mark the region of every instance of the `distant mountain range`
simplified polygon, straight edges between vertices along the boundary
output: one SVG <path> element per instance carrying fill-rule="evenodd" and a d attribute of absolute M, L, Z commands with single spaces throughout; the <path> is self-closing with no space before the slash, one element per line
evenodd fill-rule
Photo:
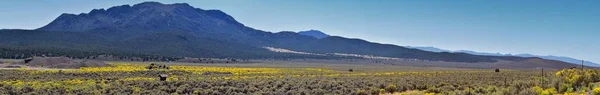
<path fill-rule="evenodd" d="M 207 10 L 196 8 L 184 3 L 166 4 L 155 2 L 145 2 L 130 6 L 126 5 L 117 6 L 106 9 L 94 9 L 88 13 L 76 14 L 62 14 L 47 25 L 34 30 L 0 30 L 0 51 L 7 55 L 16 55 L 24 53 L 63 54 L 79 55 L 102 54 L 143 55 L 190 57 L 233 58 L 274 58 L 278 59 L 297 58 L 312 58 L 321 59 L 344 58 L 374 58 L 419 60 L 474 63 L 492 63 L 501 61 L 505 63 L 530 65 L 534 67 L 548 67 L 563 68 L 575 66 L 564 62 L 527 57 L 477 55 L 465 53 L 432 52 L 388 44 L 375 43 L 360 39 L 348 38 L 337 36 L 330 36 L 320 31 L 314 30 L 295 32 L 286 31 L 274 33 L 250 28 L 237 21 L 231 16 L 219 10 Z"/>
<path fill-rule="evenodd" d="M 407 46 L 405 47 L 417 49 L 434 52 L 449 52 L 462 53 L 466 53 L 476 55 L 496 56 L 510 56 L 529 57 L 535 57 L 552 60 L 556 60 L 574 64 L 581 64 L 583 60 L 568 57 L 558 56 L 549 55 L 545 56 L 540 55 L 528 54 L 509 54 L 495 53 L 479 52 L 467 50 L 458 50 L 454 51 L 443 49 L 432 47 L 415 47 Z M 600 64 L 588 61 L 584 61 L 584 64 L 585 66 L 600 67 Z"/>

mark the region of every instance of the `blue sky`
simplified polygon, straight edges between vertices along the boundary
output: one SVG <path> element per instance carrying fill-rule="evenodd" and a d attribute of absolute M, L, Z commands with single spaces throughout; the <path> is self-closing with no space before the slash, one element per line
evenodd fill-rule
<path fill-rule="evenodd" d="M 188 3 L 195 7 L 205 9 L 219 9 L 231 15 L 239 21 L 247 26 L 262 30 L 275 32 L 280 31 L 299 31 L 313 29 L 320 30 L 329 34 L 362 39 L 377 42 L 394 44 L 404 46 L 430 46 L 453 50 L 470 50 L 486 52 L 513 53 L 527 53 L 543 55 L 554 55 L 565 56 L 583 59 L 595 62 L 600 62 L 600 0 L 533 0 L 529 1 L 525 0 L 293 0 L 161 0 L 156 0 L 163 3 Z M 47 24 L 62 13 L 82 13 L 91 11 L 91 9 L 106 8 L 118 5 L 141 3 L 145 0 L 9 0 L 0 2 L 0 28 L 9 28 L 34 29 Z"/>

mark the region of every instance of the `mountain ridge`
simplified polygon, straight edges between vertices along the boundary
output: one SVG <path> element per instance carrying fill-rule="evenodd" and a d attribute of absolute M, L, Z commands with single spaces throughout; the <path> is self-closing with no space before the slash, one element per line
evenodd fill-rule
<path fill-rule="evenodd" d="M 582 60 L 574 58 L 561 56 L 547 55 L 539 55 L 523 53 L 524 54 L 510 54 L 494 53 L 480 52 L 468 50 L 457 50 L 455 51 L 443 49 L 432 47 L 422 47 L 408 46 L 406 47 L 412 48 L 419 49 L 427 51 L 436 52 L 456 52 L 467 53 L 477 55 L 496 56 L 510 56 L 529 57 L 537 57 L 545 59 L 555 60 L 573 64 L 581 64 Z M 600 67 L 600 64 L 589 61 L 585 61 L 582 63 L 587 66 Z"/>
<path fill-rule="evenodd" d="M 462 53 L 432 52 L 409 48 L 391 44 L 383 44 L 360 39 L 337 36 L 329 36 L 322 38 L 308 36 L 294 32 L 268 32 L 248 27 L 237 21 L 231 16 L 219 10 L 207 10 L 196 8 L 184 3 L 166 4 L 155 2 L 145 2 L 140 4 L 115 6 L 107 9 L 95 9 L 87 13 L 77 14 L 62 14 L 47 25 L 34 30 L 21 31 L 17 30 L 6 30 L 0 31 L 1 36 L 0 46 L 23 47 L 27 49 L 44 49 L 69 50 L 74 49 L 82 51 L 106 53 L 116 52 L 168 56 L 193 57 L 240 58 L 320 58 L 325 59 L 342 57 L 336 56 L 326 56 L 304 55 L 274 52 L 263 47 L 279 48 L 287 50 L 319 54 L 339 54 L 372 56 L 407 59 L 472 63 L 506 61 L 520 62 L 531 58 L 508 56 L 484 56 Z M 547 61 L 532 61 L 537 62 L 545 63 Z M 92 41 L 95 43 L 86 43 Z"/>

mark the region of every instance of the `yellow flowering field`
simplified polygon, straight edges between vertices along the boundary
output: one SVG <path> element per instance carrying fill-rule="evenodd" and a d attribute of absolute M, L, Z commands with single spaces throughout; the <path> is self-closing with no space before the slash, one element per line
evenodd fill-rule
<path fill-rule="evenodd" d="M 600 93 L 598 82 L 598 76 L 595 70 L 579 71 L 575 69 L 544 73 L 526 70 L 502 70 L 502 72 L 495 72 L 491 70 L 451 70 L 429 71 L 361 71 L 335 70 L 324 68 L 284 68 L 262 67 L 229 67 L 185 65 L 170 65 L 166 63 L 157 63 L 153 67 L 146 63 L 120 62 L 113 62 L 107 67 L 87 67 L 76 69 L 38 69 L 34 70 L 26 69 L 12 69 L 0 70 L 0 94 L 132 94 L 196 94 L 200 95 L 223 94 L 227 95 L 242 94 L 284 94 L 299 95 L 346 94 L 364 95 L 375 94 L 399 94 L 412 93 L 434 95 L 432 94 L 451 95 L 486 94 L 507 94 L 512 95 L 519 94 L 523 95 L 540 94 L 587 94 Z M 166 80 L 161 81 L 158 75 L 167 75 Z"/>

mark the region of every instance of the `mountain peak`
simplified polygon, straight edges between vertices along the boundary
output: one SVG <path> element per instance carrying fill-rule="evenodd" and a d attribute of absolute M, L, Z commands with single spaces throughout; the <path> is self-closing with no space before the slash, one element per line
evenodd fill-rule
<path fill-rule="evenodd" d="M 133 5 L 136 6 L 145 6 L 160 5 L 165 5 L 159 2 L 151 1 L 147 1 L 145 2 L 140 3 Z"/>
<path fill-rule="evenodd" d="M 204 10 L 199 8 L 195 8 L 186 3 L 165 4 L 157 2 L 143 2 L 132 6 L 128 5 L 115 6 L 107 9 L 94 9 L 87 13 L 78 14 L 78 15 L 66 13 L 63 14 L 49 24 L 36 30 L 55 31 L 69 31 L 76 32 L 101 31 L 120 32 L 111 30 L 123 30 L 123 28 L 129 28 L 141 31 L 157 32 L 168 31 L 208 32 L 217 31 L 208 29 L 208 27 L 223 27 L 222 29 L 229 29 L 232 33 L 239 30 L 224 27 L 234 27 L 243 26 L 243 24 L 239 23 L 229 15 L 219 10 Z"/>
<path fill-rule="evenodd" d="M 133 5 L 133 7 L 139 7 L 143 8 L 146 7 L 163 8 L 169 8 L 167 7 L 176 8 L 193 8 L 192 6 L 186 3 L 180 3 L 168 4 L 164 4 L 159 2 L 147 1 L 149 2 L 144 2 Z"/>
<path fill-rule="evenodd" d="M 314 37 L 320 39 L 325 38 L 331 36 L 329 35 L 328 35 L 318 30 L 311 30 L 313 29 L 306 31 L 302 31 L 298 32 L 298 34 L 308 36 Z"/>

